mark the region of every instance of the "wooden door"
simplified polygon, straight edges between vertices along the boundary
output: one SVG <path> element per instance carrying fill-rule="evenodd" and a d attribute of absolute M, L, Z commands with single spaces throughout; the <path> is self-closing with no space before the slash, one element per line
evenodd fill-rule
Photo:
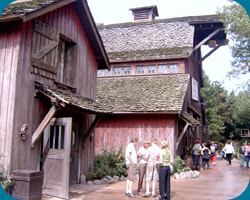
<path fill-rule="evenodd" d="M 68 199 L 69 189 L 69 180 L 70 158 L 71 141 L 72 123 L 72 118 L 53 118 L 45 129 L 44 131 L 43 154 L 43 170 L 44 174 L 43 193 L 49 195 L 58 197 Z"/>
<path fill-rule="evenodd" d="M 80 176 L 79 171 L 80 173 L 79 166 L 79 125 L 77 124 L 73 124 L 72 127 L 71 143 L 70 160 L 70 176 L 69 185 L 73 185 L 79 183 L 79 178 Z"/>

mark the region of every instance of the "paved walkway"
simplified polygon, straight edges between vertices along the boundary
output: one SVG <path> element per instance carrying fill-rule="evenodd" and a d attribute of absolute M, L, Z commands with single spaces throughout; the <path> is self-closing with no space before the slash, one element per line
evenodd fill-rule
<path fill-rule="evenodd" d="M 205 170 L 201 171 L 201 175 L 199 178 L 189 179 L 171 179 L 171 200 L 225 200 L 232 199 L 240 195 L 246 188 L 249 182 L 250 172 L 250 168 L 245 168 L 239 167 L 239 160 L 233 160 L 230 167 L 225 160 L 217 160 L 217 166 L 212 166 L 210 171 Z M 100 200 L 105 200 L 132 199 L 124 195 L 125 193 L 126 181 L 119 181 L 113 184 L 93 185 L 91 186 L 78 184 L 70 187 L 70 199 L 81 199 L 93 200 L 97 199 Z M 136 180 L 133 185 L 133 191 L 135 194 L 137 200 L 146 199 L 155 199 L 159 198 L 158 183 L 157 185 L 156 192 L 157 198 L 144 198 L 137 194 L 137 187 L 138 181 Z M 60 198 L 55 198 L 47 196 L 43 196 L 43 200 L 47 200 L 51 199 L 55 200 Z"/>

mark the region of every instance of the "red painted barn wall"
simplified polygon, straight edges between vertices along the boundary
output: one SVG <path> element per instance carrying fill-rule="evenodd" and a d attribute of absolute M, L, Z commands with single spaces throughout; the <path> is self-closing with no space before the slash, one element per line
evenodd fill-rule
<path fill-rule="evenodd" d="M 103 148 L 107 150 L 113 149 L 118 149 L 122 146 L 124 150 L 130 142 L 133 137 L 138 137 L 139 141 L 135 148 L 138 150 L 143 144 L 144 140 L 149 140 L 150 142 L 152 138 L 158 138 L 158 145 L 161 146 L 161 141 L 166 139 L 169 143 L 169 147 L 172 152 L 174 152 L 175 138 L 175 115 L 157 114 L 159 115 L 151 114 L 131 114 L 117 115 L 115 114 L 106 116 L 99 122 L 95 130 L 95 153 L 97 154 L 101 153 Z"/>

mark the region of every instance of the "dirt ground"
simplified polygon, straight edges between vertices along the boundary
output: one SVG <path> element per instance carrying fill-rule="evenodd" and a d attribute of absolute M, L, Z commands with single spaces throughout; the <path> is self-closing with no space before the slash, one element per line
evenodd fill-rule
<path fill-rule="evenodd" d="M 200 172 L 201 174 L 199 178 L 187 179 L 171 179 L 171 200 L 226 200 L 235 198 L 242 194 L 248 186 L 250 174 L 250 168 L 244 168 L 240 167 L 238 160 L 233 160 L 231 166 L 226 164 L 228 163 L 224 160 L 217 160 L 217 166 L 212 166 L 210 171 L 205 170 Z M 133 199 L 125 196 L 126 181 L 119 181 L 113 184 L 93 185 L 91 186 L 78 184 L 76 185 L 70 186 L 70 199 L 77 199 L 96 200 L 94 199 L 103 200 L 108 200 L 115 199 L 113 200 L 123 199 L 121 200 Z M 138 180 L 136 180 L 133 185 L 133 191 L 136 196 L 136 199 L 155 199 L 159 198 L 158 183 L 156 189 L 156 193 L 157 197 L 153 198 L 152 197 L 144 198 L 137 194 L 137 188 Z M 43 196 L 43 200 L 55 200 L 60 198 L 51 197 L 47 196 Z M 145 188 L 145 184 L 143 187 Z"/>

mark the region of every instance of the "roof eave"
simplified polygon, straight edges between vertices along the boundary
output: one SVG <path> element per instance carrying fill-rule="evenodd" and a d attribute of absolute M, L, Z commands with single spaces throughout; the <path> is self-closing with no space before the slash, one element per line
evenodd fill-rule
<path fill-rule="evenodd" d="M 115 111 L 111 113 L 114 114 L 180 114 L 181 111 L 154 111 L 156 112 L 152 111 L 141 111 L 135 112 L 129 111 L 131 112 L 121 111 Z"/>

